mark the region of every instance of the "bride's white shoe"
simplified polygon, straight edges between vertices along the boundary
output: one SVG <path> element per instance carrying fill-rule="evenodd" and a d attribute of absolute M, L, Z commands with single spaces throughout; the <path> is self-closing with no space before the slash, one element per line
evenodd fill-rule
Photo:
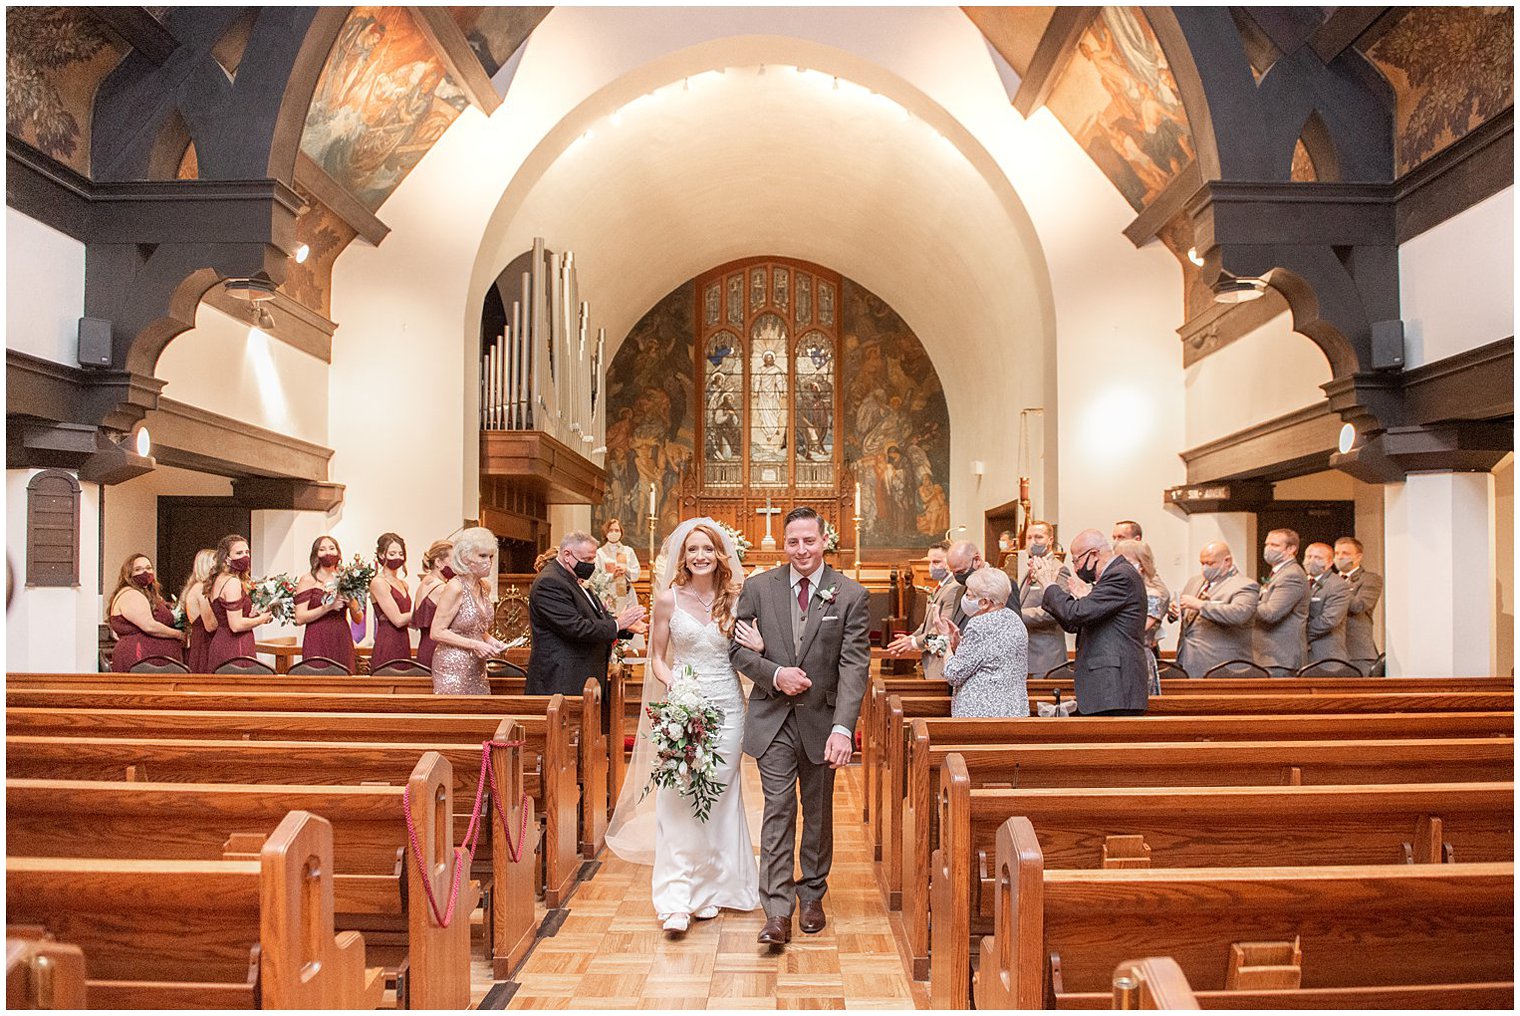
<path fill-rule="evenodd" d="M 664 930 L 674 932 L 685 932 L 689 927 L 689 915 L 684 913 L 676 913 L 668 916 L 665 920 L 663 926 Z"/>
<path fill-rule="evenodd" d="M 708 906 L 694 912 L 692 916 L 699 920 L 709 920 L 717 917 L 720 912 L 720 908 L 716 906 Z"/>

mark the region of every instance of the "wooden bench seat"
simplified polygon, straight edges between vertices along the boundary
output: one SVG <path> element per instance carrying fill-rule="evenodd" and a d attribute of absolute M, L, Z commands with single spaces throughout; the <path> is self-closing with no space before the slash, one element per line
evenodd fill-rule
<path fill-rule="evenodd" d="M 1141 742 L 1406 739 L 1513 737 L 1513 712 L 1477 712 L 1473 713 L 1313 714 L 1288 713 L 1268 716 L 1173 716 L 983 719 L 923 717 L 931 742 L 947 746 L 961 744 L 1122 743 Z M 902 882 L 903 803 L 907 794 L 908 741 L 910 737 L 908 700 L 889 695 L 879 733 L 877 797 L 873 819 L 876 856 L 882 866 L 881 881 L 890 905 L 900 905 Z"/>
<path fill-rule="evenodd" d="M 125 692 L 37 688 L 7 691 L 7 732 L 20 733 L 8 719 L 13 709 L 30 708 L 68 709 L 87 714 L 103 710 L 187 711 L 271 713 L 300 712 L 334 714 L 324 721 L 331 728 L 284 739 L 321 740 L 417 740 L 416 736 L 355 736 L 347 714 L 409 713 L 444 716 L 458 714 L 520 718 L 530 739 L 537 733 L 532 718 L 545 716 L 555 701 L 570 732 L 576 777 L 581 790 L 578 816 L 582 857 L 590 860 L 601 850 L 609 814 L 607 785 L 608 767 L 608 738 L 601 728 L 601 690 L 595 681 L 588 680 L 579 699 L 562 696 L 446 696 L 428 694 L 356 695 L 295 692 Z M 411 719 L 396 718 L 393 729 L 415 726 Z M 274 728 L 260 724 L 265 737 L 280 738 Z M 166 728 L 150 727 L 155 735 L 174 736 Z M 433 740 L 456 740 L 451 738 L 428 737 Z M 216 735 L 196 733 L 196 737 Z"/>
<path fill-rule="evenodd" d="M 1507 782 L 1514 779 L 1514 742 L 1510 739 L 1399 739 L 1360 741 L 1307 741 L 1037 745 L 937 745 L 931 742 L 928 720 L 919 719 L 912 722 L 906 798 L 901 802 L 901 904 L 909 954 L 916 978 L 928 976 L 930 857 L 938 838 L 940 776 L 950 754 L 960 757 L 972 789 L 994 783 L 1014 788 L 1195 787 Z"/>
<path fill-rule="evenodd" d="M 431 766 L 451 779 L 451 844 L 464 842 L 480 770 L 480 744 L 434 750 L 430 745 L 352 745 L 309 742 L 175 741 L 96 742 L 92 739 L 14 738 L 8 740 L 9 775 L 6 815 L 11 841 L 27 853 L 45 846 L 56 832 L 71 833 L 67 856 L 213 856 L 236 832 L 252 832 L 286 801 L 332 822 L 341 915 L 394 916 L 393 929 L 407 928 L 398 910 L 397 851 L 407 846 L 400 790 L 432 777 Z M 525 828 L 527 841 L 517 863 L 511 861 L 494 805 L 485 809 L 475 871 L 486 888 L 486 946 L 502 977 L 524 957 L 537 931 L 534 900 L 543 883 L 543 839 L 531 799 L 523 812 L 522 748 L 493 748 L 491 757 L 512 837 Z M 93 771 L 118 781 L 123 757 L 135 760 L 151 779 L 133 783 L 99 782 Z M 516 726 L 504 721 L 499 741 L 515 741 Z M 575 842 L 568 836 L 570 872 L 575 872 Z M 409 934 L 430 931 L 425 922 Z M 409 919 L 427 919 L 425 910 Z"/>
<path fill-rule="evenodd" d="M 84 1009 L 87 1003 L 85 965 L 82 951 L 75 945 L 57 942 L 40 926 L 8 925 L 6 929 L 6 990 L 8 1010 L 35 1009 Z"/>
<path fill-rule="evenodd" d="M 978 1009 L 1058 1007 L 1106 993 L 1119 957 L 1160 952 L 1175 958 L 1195 992 L 1253 991 L 1252 980 L 1283 979 L 1276 986 L 1318 990 L 1321 1005 L 1338 989 L 1342 1000 L 1370 997 L 1391 988 L 1436 987 L 1447 999 L 1466 992 L 1468 1006 L 1495 999 L 1495 986 L 1513 981 L 1513 863 L 1296 867 L 1059 870 L 1046 867 L 1034 825 L 1016 816 L 1001 826 L 997 838 L 995 933 L 982 941 L 974 991 Z M 1302 963 L 1265 970 L 1232 961 L 1234 947 L 1275 943 L 1299 953 Z M 964 1007 L 965 974 L 935 998 L 935 1005 Z M 935 964 L 954 960 L 935 949 Z M 1239 950 L 1248 962 L 1254 949 Z"/>
<path fill-rule="evenodd" d="M 6 861 L 7 920 L 44 927 L 56 939 L 80 947 L 87 967 L 86 1002 L 90 1008 L 179 1008 L 374 1009 L 385 988 L 378 969 L 366 969 L 364 936 L 353 932 L 334 933 L 333 845 L 331 827 L 324 819 L 296 810 L 272 823 L 257 860 L 151 860 L 9 855 Z"/>

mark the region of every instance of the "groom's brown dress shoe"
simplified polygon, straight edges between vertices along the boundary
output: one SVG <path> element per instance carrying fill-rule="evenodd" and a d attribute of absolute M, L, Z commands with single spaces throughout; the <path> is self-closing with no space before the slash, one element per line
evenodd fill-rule
<path fill-rule="evenodd" d="M 757 938 L 758 943 L 772 945 L 784 945 L 790 942 L 791 934 L 791 923 L 790 916 L 785 917 L 769 917 Z"/>
<path fill-rule="evenodd" d="M 821 900 L 808 901 L 800 900 L 799 924 L 802 931 L 808 934 L 814 934 L 823 930 L 826 925 L 826 916 Z"/>

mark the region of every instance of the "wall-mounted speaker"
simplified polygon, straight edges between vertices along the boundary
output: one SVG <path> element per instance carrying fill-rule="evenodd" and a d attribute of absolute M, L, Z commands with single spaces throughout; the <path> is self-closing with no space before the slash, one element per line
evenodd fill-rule
<path fill-rule="evenodd" d="M 78 328 L 78 361 L 81 366 L 90 367 L 110 367 L 112 362 L 111 353 L 112 323 L 105 319 L 84 317 L 79 319 Z"/>
<path fill-rule="evenodd" d="M 1372 366 L 1374 370 L 1383 371 L 1401 370 L 1405 362 L 1405 345 L 1404 324 L 1402 320 L 1374 321 L 1371 326 Z"/>

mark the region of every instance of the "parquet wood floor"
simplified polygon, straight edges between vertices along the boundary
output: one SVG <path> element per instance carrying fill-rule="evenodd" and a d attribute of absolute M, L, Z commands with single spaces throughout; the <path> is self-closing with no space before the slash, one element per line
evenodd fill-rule
<path fill-rule="evenodd" d="M 515 980 L 519 983 L 508 1009 L 909 1009 L 927 1007 L 927 986 L 912 982 L 903 952 L 900 915 L 889 914 L 875 880 L 860 816 L 861 769 L 857 764 L 841 772 L 836 785 L 835 854 L 826 906 L 829 925 L 818 935 L 804 935 L 794 926 L 793 942 L 778 954 L 755 942 L 764 913 L 723 912 L 714 920 L 697 922 L 682 937 L 667 936 L 650 907 L 650 870 L 604 851 L 600 870 L 571 896 L 568 916 L 555 936 L 541 939 Z M 757 850 L 763 800 L 753 759 L 744 758 L 744 790 L 751 835 Z M 475 1003 L 492 988 L 488 967 L 476 963 Z"/>

